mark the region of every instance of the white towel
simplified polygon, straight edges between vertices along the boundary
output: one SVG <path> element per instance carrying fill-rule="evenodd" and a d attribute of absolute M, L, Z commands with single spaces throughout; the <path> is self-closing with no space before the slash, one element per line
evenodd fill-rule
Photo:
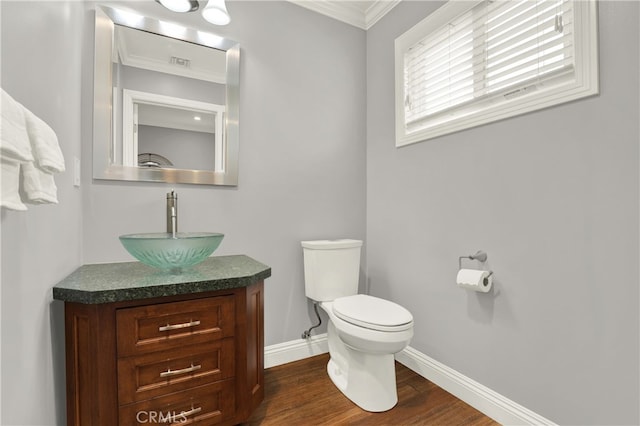
<path fill-rule="evenodd" d="M 22 163 L 21 170 L 23 179 L 24 201 L 31 204 L 58 203 L 57 196 L 57 188 L 52 174 L 65 171 L 64 157 L 59 146 L 57 137 L 54 131 L 42 120 L 25 107 L 24 112 L 27 132 L 29 136 L 32 151 L 35 161 Z"/>
<path fill-rule="evenodd" d="M 26 129 L 29 136 L 31 148 L 37 167 L 42 170 L 49 173 L 59 173 L 65 171 L 65 166 L 63 154 L 59 146 L 57 137 L 54 131 L 42 120 L 30 111 L 25 108 L 24 113 L 26 125 Z"/>
<path fill-rule="evenodd" d="M 52 174 L 65 171 L 64 158 L 59 146 L 56 134 L 45 122 L 12 98 L 2 89 L 2 108 L 1 163 L 2 191 L 0 195 L 0 206 L 15 210 L 27 210 L 23 202 L 34 204 L 52 203 L 57 204 L 57 188 Z M 22 191 L 20 191 L 20 173 L 22 177 Z"/>
<path fill-rule="evenodd" d="M 1 88 L 1 101 L 0 108 L 2 117 L 0 131 L 0 158 L 21 162 L 34 160 L 31 150 L 31 145 L 27 131 L 24 113 L 24 107 L 16 101 Z"/>
<path fill-rule="evenodd" d="M 58 204 L 57 193 L 57 188 L 54 179 L 53 174 L 44 171 L 36 166 L 34 162 L 26 162 L 21 164 L 21 168 L 23 188 L 24 202 L 31 204 L 42 204 L 49 203 Z"/>
<path fill-rule="evenodd" d="M 2 157 L 0 167 L 1 190 L 0 197 L 0 206 L 13 210 L 22 211 L 27 210 L 27 206 L 23 203 L 19 194 L 19 183 L 20 163 L 15 161 L 3 158 Z"/>

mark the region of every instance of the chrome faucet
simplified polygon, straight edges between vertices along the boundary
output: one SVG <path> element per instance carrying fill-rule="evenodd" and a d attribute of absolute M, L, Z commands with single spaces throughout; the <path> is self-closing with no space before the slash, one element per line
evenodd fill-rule
<path fill-rule="evenodd" d="M 166 217 L 167 221 L 167 233 L 171 233 L 173 238 L 176 238 L 178 217 L 178 204 L 177 193 L 172 189 L 170 193 L 167 193 Z"/>

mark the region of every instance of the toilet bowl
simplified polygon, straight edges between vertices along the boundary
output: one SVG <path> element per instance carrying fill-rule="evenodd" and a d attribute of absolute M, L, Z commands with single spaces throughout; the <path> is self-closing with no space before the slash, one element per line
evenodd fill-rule
<path fill-rule="evenodd" d="M 345 345 L 353 349 L 374 354 L 398 353 L 406 347 L 413 335 L 413 319 L 411 314 L 404 308 L 392 302 L 371 296 L 359 294 L 336 299 L 332 302 L 325 302 L 321 305 L 329 314 L 339 336 Z"/>
<path fill-rule="evenodd" d="M 413 335 L 413 320 L 410 313 L 400 306 L 388 301 L 365 295 L 343 297 L 332 302 L 323 302 L 319 305 L 329 315 L 328 339 L 330 358 L 327 368 L 329 376 L 334 384 L 351 400 L 366 411 L 377 412 L 387 411 L 397 404 L 397 395 L 395 373 L 395 353 L 399 352 L 407 346 Z M 344 314 L 339 309 L 346 300 L 351 308 L 357 309 L 383 305 L 389 309 L 402 313 L 403 319 L 393 326 L 391 319 L 393 315 L 388 316 L 382 311 L 378 311 L 376 322 L 370 322 L 371 318 L 350 312 L 350 319 L 344 319 Z"/>
<path fill-rule="evenodd" d="M 394 407 L 397 401 L 394 354 L 404 349 L 409 343 L 413 335 L 413 318 L 410 312 L 398 304 L 369 295 L 357 294 L 361 240 L 322 240 L 301 242 L 304 249 L 305 289 L 307 297 L 317 302 L 330 318 L 327 331 L 330 359 L 327 366 L 328 375 L 339 390 L 349 399 L 366 411 L 377 412 L 386 411 Z"/>

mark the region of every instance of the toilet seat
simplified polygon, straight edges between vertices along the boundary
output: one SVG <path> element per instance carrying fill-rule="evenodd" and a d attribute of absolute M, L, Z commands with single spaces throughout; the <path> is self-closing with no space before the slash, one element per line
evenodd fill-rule
<path fill-rule="evenodd" d="M 410 312 L 403 307 L 390 301 L 367 295 L 358 294 L 356 295 L 348 296 L 335 299 L 332 304 L 332 311 L 339 318 L 349 323 L 362 327 L 374 330 L 391 332 L 407 330 L 413 326 L 413 318 Z"/>

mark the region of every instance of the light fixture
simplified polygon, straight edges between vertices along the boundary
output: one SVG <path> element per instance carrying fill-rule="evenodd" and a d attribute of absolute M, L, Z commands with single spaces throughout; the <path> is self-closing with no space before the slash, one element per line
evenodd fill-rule
<path fill-rule="evenodd" d="M 197 0 L 154 0 L 159 3 L 166 8 L 172 11 L 177 12 L 193 12 L 199 8 L 199 4 Z"/>
<path fill-rule="evenodd" d="M 226 8 L 225 0 L 209 0 L 202 12 L 203 18 L 209 22 L 215 25 L 227 25 L 230 21 L 230 17 Z"/>

